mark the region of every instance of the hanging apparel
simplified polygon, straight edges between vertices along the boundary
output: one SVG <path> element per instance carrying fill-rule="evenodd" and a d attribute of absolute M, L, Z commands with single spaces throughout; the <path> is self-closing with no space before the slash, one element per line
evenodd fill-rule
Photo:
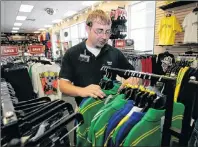
<path fill-rule="evenodd" d="M 116 127 L 120 121 L 124 118 L 127 113 L 128 115 L 128 113 L 131 109 L 133 106 L 133 101 L 129 100 L 131 101 L 128 101 L 126 105 L 125 104 L 124 108 L 121 109 L 114 114 L 111 118 L 108 123 L 107 128 L 105 132 L 105 138 L 104 142 L 106 142 L 107 138 L 112 134 L 110 134 L 113 129 L 116 128 Z M 108 144 L 107 146 L 109 146 Z"/>
<path fill-rule="evenodd" d="M 181 68 L 178 74 L 176 82 L 176 86 L 174 96 L 174 102 L 177 102 L 178 97 L 180 92 L 180 88 L 182 83 L 183 78 L 185 74 L 189 68 L 190 67 L 184 67 L 186 68 Z"/>
<path fill-rule="evenodd" d="M 184 43 L 198 43 L 198 13 L 194 13 L 192 12 L 190 13 L 185 17 L 183 22 L 182 25 L 185 31 L 184 38 Z"/>
<path fill-rule="evenodd" d="M 83 104 L 81 101 L 81 106 L 79 110 L 79 114 L 80 113 L 83 115 L 84 119 L 84 123 L 80 126 L 77 129 L 77 147 L 79 147 L 84 146 L 84 142 L 86 142 L 88 135 L 89 129 L 90 131 L 91 122 L 94 117 L 99 110 L 104 106 L 105 101 L 96 99 L 94 98 L 89 98 L 86 100 L 84 100 Z M 114 87 L 110 90 L 103 90 L 103 91 L 107 96 L 110 95 L 115 95 L 117 92 L 120 86 L 120 84 L 114 84 Z"/>
<path fill-rule="evenodd" d="M 157 31 L 159 35 L 159 45 L 174 45 L 175 43 L 175 34 L 179 32 L 183 32 L 182 31 L 181 27 L 175 15 L 171 15 L 170 17 L 164 17 L 160 20 L 158 28 L 158 31 Z"/>
<path fill-rule="evenodd" d="M 34 97 L 34 93 L 32 83 L 28 73 L 27 68 L 22 68 L 20 69 L 12 70 L 8 70 L 8 72 L 4 71 L 4 73 L 3 75 L 7 82 L 9 82 L 12 86 L 13 87 L 16 94 L 15 94 L 19 101 L 20 103 L 20 101 L 24 101 L 32 99 Z"/>
<path fill-rule="evenodd" d="M 121 146 L 121 145 L 128 134 L 137 123 L 141 120 L 144 115 L 144 113 L 138 112 L 134 112 L 126 123 L 122 126 L 117 134 L 115 141 L 115 145 L 110 145 L 112 146 L 117 146 L 115 147 L 120 146 Z"/>
<path fill-rule="evenodd" d="M 124 142 L 123 145 L 124 146 L 128 147 L 129 146 L 160 146 L 161 144 L 161 129 L 160 131 L 161 125 L 161 117 L 165 115 L 164 114 L 165 110 L 158 110 L 151 108 L 150 108 L 139 123 L 135 125 L 129 133 Z"/>
<path fill-rule="evenodd" d="M 171 67 L 174 62 L 175 64 L 175 60 L 174 55 L 167 52 L 163 53 L 161 53 L 158 55 L 157 64 L 157 68 L 156 70 L 157 74 L 161 75 L 165 75 L 167 70 Z"/>
<path fill-rule="evenodd" d="M 132 114 L 136 112 L 142 112 L 140 111 L 144 108 L 140 108 L 136 106 L 134 106 L 131 110 L 119 123 L 115 129 L 112 135 L 112 139 L 109 141 L 113 141 L 109 143 L 113 146 L 114 146 L 116 141 L 116 137 L 118 134 L 118 133 L 123 125 L 123 124 L 127 122 Z"/>
<path fill-rule="evenodd" d="M 114 114 L 122 108 L 124 107 L 124 105 L 128 102 L 124 99 L 126 95 L 122 94 L 120 95 L 119 95 L 111 102 L 111 106 L 110 106 L 107 108 L 106 109 L 98 119 L 96 122 L 91 124 L 91 127 L 89 131 L 88 138 L 87 140 L 89 144 L 86 145 L 91 146 L 92 143 L 92 146 L 102 146 L 104 143 L 104 139 L 105 131 L 107 127 L 108 123 L 108 121 L 111 117 Z"/>

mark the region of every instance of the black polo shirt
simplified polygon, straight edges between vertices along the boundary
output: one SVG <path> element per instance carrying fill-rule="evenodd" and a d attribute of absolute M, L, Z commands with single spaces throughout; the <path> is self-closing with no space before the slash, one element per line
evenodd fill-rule
<path fill-rule="evenodd" d="M 135 69 L 133 67 L 128 61 L 122 53 L 121 51 L 107 44 L 102 48 L 98 56 L 96 58 L 91 52 L 90 53 L 86 47 L 85 41 L 84 41 L 67 50 L 62 60 L 62 64 L 59 76 L 60 78 L 67 79 L 74 83 L 75 86 L 85 87 L 91 84 L 99 84 L 100 80 L 102 77 L 101 71 L 100 70 L 103 65 L 110 66 L 114 68 L 127 69 L 131 69 L 131 70 Z M 86 55 L 90 57 L 89 62 L 81 61 L 79 59 L 80 54 L 84 54 L 84 53 L 86 49 Z"/>

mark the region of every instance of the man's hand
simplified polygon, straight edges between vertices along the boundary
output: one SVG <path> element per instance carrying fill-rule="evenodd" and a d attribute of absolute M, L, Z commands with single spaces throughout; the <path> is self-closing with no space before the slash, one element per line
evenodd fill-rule
<path fill-rule="evenodd" d="M 131 77 L 127 79 L 123 82 L 118 91 L 119 91 L 124 88 L 125 85 L 127 84 L 134 85 L 138 85 L 139 84 L 139 80 L 141 79 L 135 77 Z"/>
<path fill-rule="evenodd" d="M 106 96 L 101 89 L 100 86 L 92 84 L 93 85 L 86 86 L 88 87 L 82 88 L 80 89 L 79 94 L 81 97 L 91 97 L 95 98 L 99 97 L 100 98 L 104 98 Z"/>

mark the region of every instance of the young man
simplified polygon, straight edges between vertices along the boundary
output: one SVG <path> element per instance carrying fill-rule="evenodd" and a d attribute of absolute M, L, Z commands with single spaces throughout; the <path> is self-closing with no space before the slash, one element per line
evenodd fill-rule
<path fill-rule="evenodd" d="M 133 70 L 134 68 L 132 66 L 124 56 L 119 50 L 107 44 L 109 38 L 111 34 L 111 20 L 109 16 L 105 12 L 101 10 L 95 10 L 89 15 L 86 21 L 86 30 L 88 34 L 88 39 L 82 42 L 77 45 L 70 48 L 65 54 L 62 61 L 62 65 L 59 77 L 60 77 L 60 91 L 65 94 L 75 97 L 77 104 L 79 105 L 83 98 L 90 97 L 94 97 L 94 98 L 98 97 L 102 98 L 106 95 L 102 91 L 99 85 L 98 85 L 102 76 L 100 70 L 103 65 L 107 65 L 116 68 L 125 69 L 129 69 Z M 127 79 L 123 84 L 130 82 Z"/>

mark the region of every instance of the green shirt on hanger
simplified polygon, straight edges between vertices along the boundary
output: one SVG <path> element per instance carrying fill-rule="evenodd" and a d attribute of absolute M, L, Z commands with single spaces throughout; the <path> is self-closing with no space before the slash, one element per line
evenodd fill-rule
<path fill-rule="evenodd" d="M 88 146 L 103 146 L 104 140 L 105 131 L 107 127 L 108 122 L 112 115 L 117 111 L 124 107 L 124 106 L 127 102 L 128 101 L 124 99 L 126 95 L 122 94 L 120 95 L 119 95 L 113 100 L 109 106 L 105 108 L 105 111 L 103 111 L 101 116 L 95 121 L 96 122 L 91 124 L 91 128 L 90 128 L 87 141 L 88 141 Z"/>
<path fill-rule="evenodd" d="M 103 100 L 92 98 L 88 98 L 83 104 L 80 108 L 79 111 L 83 116 L 84 120 L 84 123 L 80 126 L 78 127 L 77 132 L 77 147 L 81 147 L 84 146 L 85 141 L 86 142 L 89 129 L 90 129 L 91 123 L 92 120 L 98 111 L 104 106 L 105 100 Z M 117 92 L 120 86 L 121 85 L 116 83 L 112 89 L 110 90 L 103 90 L 103 91 L 107 96 L 110 95 L 115 95 Z"/>

